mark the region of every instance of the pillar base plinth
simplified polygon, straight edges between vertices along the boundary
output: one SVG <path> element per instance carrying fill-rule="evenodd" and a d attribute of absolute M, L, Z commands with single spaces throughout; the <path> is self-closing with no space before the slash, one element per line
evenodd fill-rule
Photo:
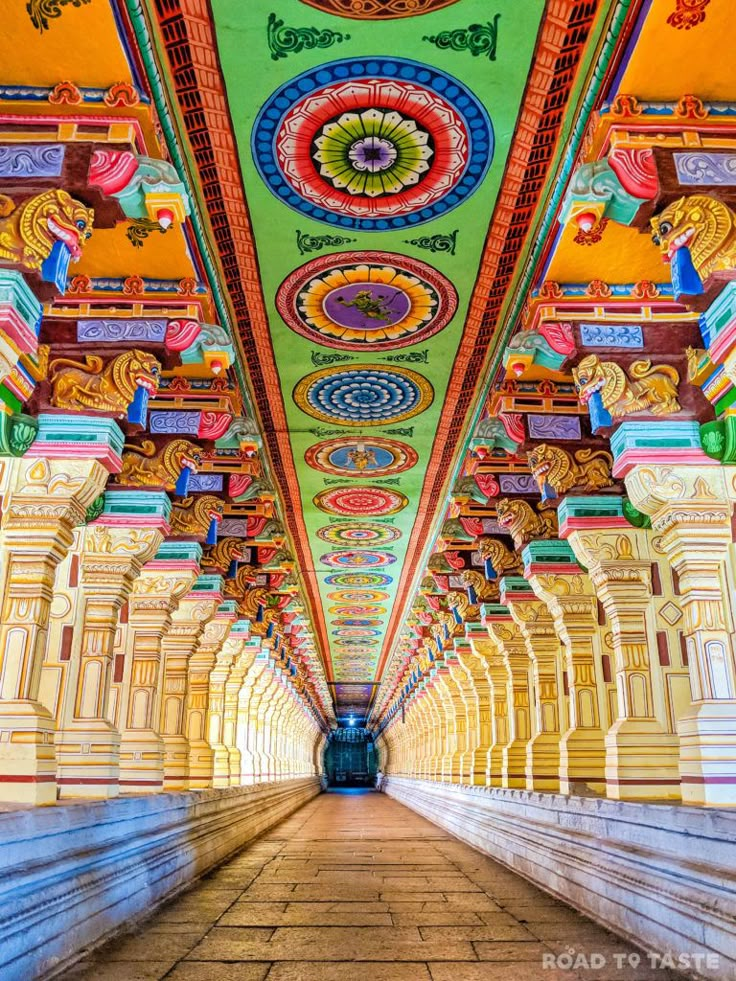
<path fill-rule="evenodd" d="M 121 735 L 120 754 L 120 794 L 155 793 L 162 791 L 164 784 L 164 743 L 160 736 L 152 730 L 124 730 Z"/>
<path fill-rule="evenodd" d="M 212 749 L 208 743 L 198 740 L 190 742 L 189 747 L 189 789 L 206 789 L 213 786 L 213 774 L 214 754 Z"/>
<path fill-rule="evenodd" d="M 216 744 L 213 748 L 213 770 L 212 787 L 225 787 L 230 786 L 230 754 L 228 748 L 223 744 Z"/>
<path fill-rule="evenodd" d="M 560 783 L 560 733 L 541 733 L 528 742 L 526 756 L 526 789 L 539 791 L 558 792 Z"/>
<path fill-rule="evenodd" d="M 560 745 L 560 792 L 564 794 L 591 792 L 597 794 L 605 795 L 606 790 L 604 733 L 599 729 L 586 729 L 578 728 L 563 735 Z"/>
<path fill-rule="evenodd" d="M 606 764 L 605 771 L 608 797 L 620 800 L 657 799 L 680 800 L 679 740 L 676 735 L 665 732 L 655 720 L 618 720 L 605 736 Z"/>
<path fill-rule="evenodd" d="M 501 779 L 501 786 L 506 789 L 521 789 L 526 788 L 527 778 L 526 768 L 527 748 L 528 739 L 515 741 L 504 748 Z"/>
<path fill-rule="evenodd" d="M 57 770 L 58 795 L 60 799 L 74 798 L 97 799 L 113 798 L 119 796 L 119 768 L 120 734 L 106 719 L 86 719 L 71 724 L 56 734 Z"/>
<path fill-rule="evenodd" d="M 41 703 L 29 700 L 15 700 L 1 702 L 2 719 L 0 729 L 3 735 L 0 739 L 0 802 L 42 805 L 55 803 L 57 798 L 56 768 L 56 755 L 54 743 L 55 721 L 49 712 Z"/>
<path fill-rule="evenodd" d="M 684 803 L 715 806 L 736 806 L 736 700 L 719 700 L 708 702 L 695 703 L 688 715 L 679 720 L 678 727 L 681 748 L 680 757 L 680 770 L 682 799 Z"/>
<path fill-rule="evenodd" d="M 230 786 L 239 786 L 242 762 L 241 759 L 241 754 L 239 750 L 235 748 L 229 748 L 229 760 Z"/>
<path fill-rule="evenodd" d="M 163 735 L 164 747 L 164 791 L 177 791 L 189 789 L 189 741 L 181 735 Z"/>

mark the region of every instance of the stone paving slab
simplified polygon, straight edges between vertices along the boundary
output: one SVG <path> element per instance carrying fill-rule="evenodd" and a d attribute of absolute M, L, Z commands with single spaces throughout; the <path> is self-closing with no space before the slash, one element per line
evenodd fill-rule
<path fill-rule="evenodd" d="M 413 812 L 379 793 L 322 795 L 128 933 L 109 942 L 61 976 L 68 981 L 276 981 L 650 981 L 677 981 L 671 971 L 651 971 L 644 956 L 637 967 L 635 949 L 494 861 L 444 833 Z M 564 968 L 564 956 L 572 951 L 603 954 L 607 964 L 594 970 Z M 623 954 L 625 963 L 616 967 L 616 954 Z"/>

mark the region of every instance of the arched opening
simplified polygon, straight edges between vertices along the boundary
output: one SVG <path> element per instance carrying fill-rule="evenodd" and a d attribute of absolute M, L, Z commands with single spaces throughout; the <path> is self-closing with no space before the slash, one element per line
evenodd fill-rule
<path fill-rule="evenodd" d="M 378 768 L 377 749 L 370 729 L 350 727 L 335 729 L 328 738 L 324 755 L 324 772 L 330 787 L 369 787 L 375 784 Z"/>

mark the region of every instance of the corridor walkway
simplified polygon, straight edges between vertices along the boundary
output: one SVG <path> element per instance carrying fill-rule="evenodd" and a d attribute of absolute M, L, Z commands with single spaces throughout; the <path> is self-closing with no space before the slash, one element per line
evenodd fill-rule
<path fill-rule="evenodd" d="M 384 795 L 364 790 L 324 793 L 129 934 L 112 941 L 64 975 L 66 981 L 292 981 L 571 981 L 577 978 L 624 981 L 667 980 L 670 972 L 651 969 L 633 948 Z M 604 968 L 576 971 L 549 966 L 550 954 L 568 954 L 570 948 L 586 955 L 596 952 L 607 960 Z"/>

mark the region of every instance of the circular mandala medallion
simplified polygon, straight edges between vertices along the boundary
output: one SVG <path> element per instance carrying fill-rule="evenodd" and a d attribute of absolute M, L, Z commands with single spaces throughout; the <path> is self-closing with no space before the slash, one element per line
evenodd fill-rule
<path fill-rule="evenodd" d="M 329 607 L 328 612 L 338 615 L 355 616 L 367 615 L 376 616 L 386 615 L 386 608 L 379 606 L 363 605 L 345 606 L 341 606 Z"/>
<path fill-rule="evenodd" d="M 485 107 L 460 81 L 430 66 L 400 58 L 356 58 L 321 64 L 281 86 L 262 107 L 254 126 L 252 144 L 253 158 L 264 182 L 279 200 L 310 218 L 357 229 L 382 230 L 419 224 L 441 216 L 467 199 L 482 182 L 493 156 L 493 130 Z"/>
<path fill-rule="evenodd" d="M 332 635 L 341 638 L 372 638 L 381 634 L 381 630 L 376 630 L 364 628 L 340 628 L 332 631 Z"/>
<path fill-rule="evenodd" d="M 418 458 L 416 451 L 406 444 L 396 441 L 373 437 L 366 439 L 345 437 L 326 441 L 316 444 L 305 453 L 305 459 L 308 465 L 322 472 L 347 477 L 377 477 L 402 472 L 416 465 Z"/>
<path fill-rule="evenodd" d="M 323 527 L 317 531 L 317 536 L 322 540 L 332 544 L 359 547 L 371 547 L 388 544 L 401 538 L 401 532 L 392 526 L 376 523 L 362 522 L 358 525 L 346 521 L 329 526 Z"/>
<path fill-rule="evenodd" d="M 298 407 L 307 414 L 321 421 L 341 424 L 347 426 L 369 426 L 405 420 L 422 412 L 432 404 L 434 391 L 427 379 L 415 372 L 405 369 L 387 369 L 380 365 L 360 365 L 353 368 L 325 368 L 306 376 L 294 387 L 293 398 Z"/>
<path fill-rule="evenodd" d="M 340 641 L 336 642 L 336 646 L 345 648 L 356 647 L 366 648 L 378 646 L 380 642 L 374 639 L 359 638 L 346 638 Z"/>
<path fill-rule="evenodd" d="M 411 258 L 391 253 L 367 251 L 320 256 L 300 267 L 283 282 L 277 294 L 276 301 L 280 315 L 292 330 L 314 341 L 344 350 L 385 350 L 419 342 L 443 329 L 454 315 L 457 305 L 457 295 L 451 283 L 429 265 Z"/>
<path fill-rule="evenodd" d="M 393 581 L 393 577 L 383 573 L 365 572 L 358 573 L 339 573 L 326 576 L 325 581 L 326 585 L 353 588 L 358 587 L 383 586 L 390 585 Z M 383 594 L 381 598 L 388 598 L 388 594 Z"/>
<path fill-rule="evenodd" d="M 321 556 L 320 561 L 331 567 L 338 568 L 349 567 L 347 568 L 376 567 L 386 566 L 396 562 L 396 556 L 384 552 L 343 550 Z"/>
<path fill-rule="evenodd" d="M 359 603 L 362 602 L 373 602 L 385 600 L 389 598 L 389 594 L 385 592 L 377 590 L 345 590 L 327 594 L 327 598 L 335 602 Z"/>
<path fill-rule="evenodd" d="M 406 496 L 397 491 L 375 486 L 359 486 L 357 487 L 342 487 L 324 490 L 315 496 L 313 502 L 319 510 L 338 515 L 361 516 L 375 516 L 392 515 L 402 510 L 408 503 Z"/>
<path fill-rule="evenodd" d="M 333 620 L 332 625 L 336 627 L 377 628 L 381 626 L 381 622 L 375 619 L 354 617 L 350 618 L 341 617 Z"/>

